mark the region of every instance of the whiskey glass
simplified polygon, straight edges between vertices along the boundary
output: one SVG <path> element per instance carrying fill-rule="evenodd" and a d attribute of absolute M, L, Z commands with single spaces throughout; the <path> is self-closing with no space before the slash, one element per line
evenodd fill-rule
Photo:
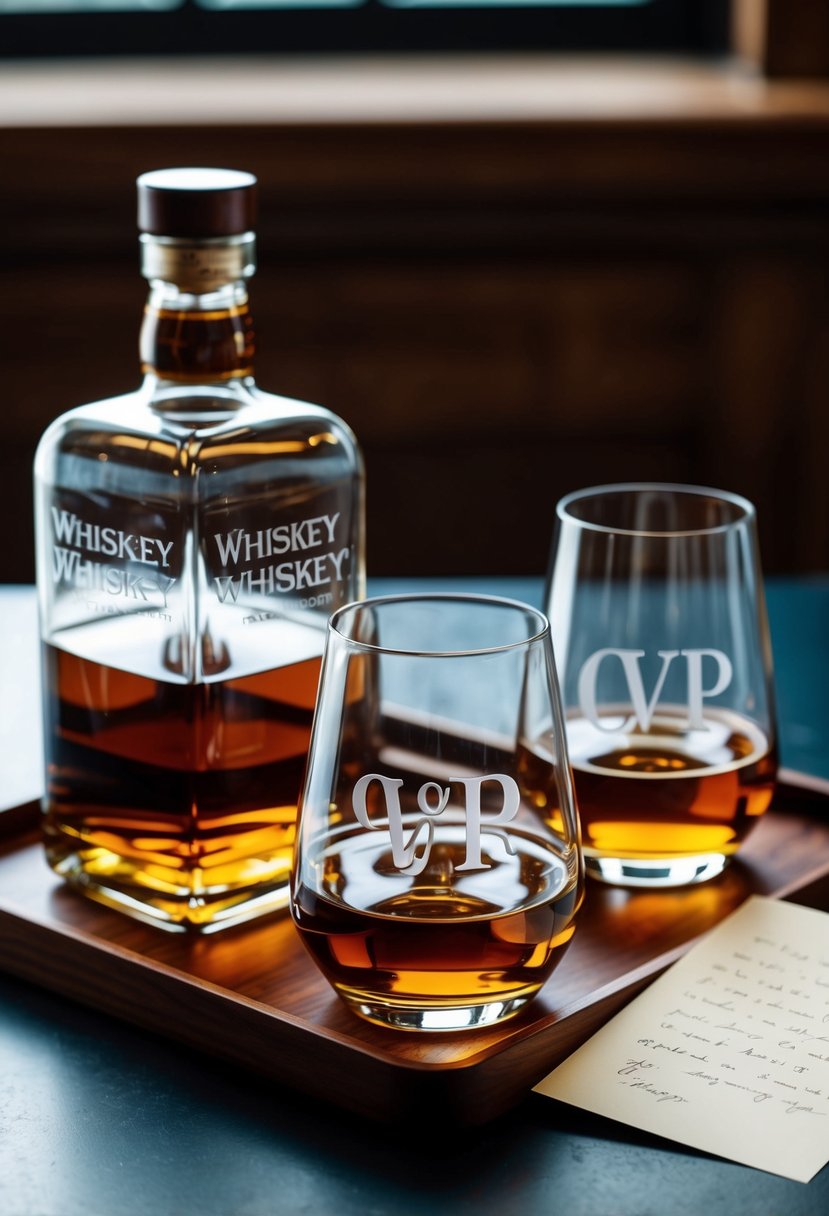
<path fill-rule="evenodd" d="M 460 1030 L 493 1024 L 518 1012 L 546 982 L 572 937 L 583 892 L 583 865 L 548 622 L 541 612 L 518 602 L 481 596 L 425 594 L 371 599 L 340 608 L 330 619 L 305 783 L 300 802 L 290 904 L 296 927 L 312 958 L 349 1008 L 375 1024 L 415 1031 Z"/>
<path fill-rule="evenodd" d="M 557 524 L 546 600 L 561 683 L 569 750 L 581 818 L 586 871 L 604 882 L 644 887 L 678 886 L 710 879 L 722 871 L 770 803 L 778 767 L 771 654 L 753 504 L 736 495 L 702 487 L 658 484 L 621 484 L 584 489 L 562 499 L 557 508 Z"/>

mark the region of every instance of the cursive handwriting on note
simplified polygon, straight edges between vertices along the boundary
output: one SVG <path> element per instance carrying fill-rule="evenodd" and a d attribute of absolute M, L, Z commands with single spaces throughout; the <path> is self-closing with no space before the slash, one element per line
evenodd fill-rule
<path fill-rule="evenodd" d="M 829 914 L 754 896 L 652 985 L 535 1089 L 539 1092 L 698 1148 L 806 1182 L 829 1158 Z"/>

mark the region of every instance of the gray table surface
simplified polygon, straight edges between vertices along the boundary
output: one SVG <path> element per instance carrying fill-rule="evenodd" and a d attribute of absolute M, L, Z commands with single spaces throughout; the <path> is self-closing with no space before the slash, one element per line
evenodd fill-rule
<path fill-rule="evenodd" d="M 402 1129 L 391 1129 L 321 1105 L 17 981 L 0 976 L 0 1213 L 5 1216 L 290 1216 L 328 1211 L 341 1216 L 411 1216 L 474 1212 L 483 1216 L 535 1216 L 819 1216 L 829 1211 L 829 1167 L 806 1186 L 702 1154 L 531 1094 L 515 1111 L 480 1129 L 446 1131 L 437 1111 Z M 769 603 L 777 669 L 783 760 L 787 766 L 829 777 L 829 658 L 826 645 L 829 614 L 829 579 L 769 584 Z M 38 729 L 30 716 L 36 703 L 32 593 L 0 589 L 0 622 L 18 657 L 0 669 L 0 751 L 5 757 L 15 729 Z M 539 601 L 540 580 L 465 580 L 462 586 Z M 39 778 L 19 773 L 17 792 Z M 372 591 L 412 586 L 383 580 Z M 445 589 L 460 583 L 437 579 L 428 585 Z"/>

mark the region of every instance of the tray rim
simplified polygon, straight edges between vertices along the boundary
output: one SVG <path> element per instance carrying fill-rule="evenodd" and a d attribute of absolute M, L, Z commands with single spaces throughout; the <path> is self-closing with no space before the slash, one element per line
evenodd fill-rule
<path fill-rule="evenodd" d="M 594 1025 L 583 1035 L 578 1021 L 601 1007 L 604 1021 L 693 946 L 703 933 L 648 959 L 614 979 L 533 1020 L 505 1023 L 503 1036 L 460 1058 L 435 1060 L 400 1057 L 382 1043 L 370 1044 L 334 1028 L 327 1028 L 237 990 L 191 974 L 170 963 L 153 959 L 130 947 L 101 938 L 89 930 L 26 914 L 4 903 L 0 895 L 0 940 L 37 935 L 66 944 L 67 954 L 105 955 L 121 966 L 156 978 L 156 983 L 188 992 L 193 1000 L 215 1000 L 242 1009 L 266 1031 L 268 1024 L 285 1028 L 285 1033 L 349 1058 L 361 1057 L 377 1075 L 386 1073 L 395 1078 L 407 1077 L 423 1081 L 463 1077 L 477 1083 L 493 1060 L 529 1056 L 540 1037 L 561 1031 L 561 1042 L 551 1045 L 550 1058 L 537 1070 L 539 1077 L 597 1029 Z M 194 1040 L 167 1034 L 152 1022 L 83 998 L 76 990 L 46 983 L 35 970 L 11 966 L 0 948 L 2 969 L 69 999 L 83 1003 L 105 1014 L 203 1051 L 204 1047 Z M 0 813 L 0 838 L 17 839 L 20 845 L 36 843 L 37 802 Z M 788 789 L 801 801 L 829 802 L 829 780 L 784 768 L 777 779 L 780 790 Z M 773 893 L 782 900 L 829 875 L 829 864 L 823 860 Z M 531 1089 L 532 1082 L 522 1075 L 518 1096 L 501 1104 L 505 1110 Z M 474 1110 L 467 1122 L 484 1122 L 501 1112 L 497 1106 L 476 1117 Z M 297 1088 L 290 1080 L 281 1080 L 287 1087 Z M 466 1040 L 475 1035 L 473 1030 L 462 1035 Z"/>
<path fill-rule="evenodd" d="M 306 1032 L 313 1037 L 340 1042 L 344 1047 L 402 1069 L 418 1072 L 457 1071 L 474 1067 L 518 1042 L 544 1032 L 602 1001 L 643 985 L 656 977 L 691 948 L 707 931 L 651 958 L 631 970 L 565 1005 L 555 1012 L 549 1012 L 532 1022 L 504 1023 L 505 1038 L 461 1059 L 432 1061 L 401 1058 L 382 1046 L 372 1047 L 335 1029 L 322 1031 L 313 1023 L 297 1015 L 213 981 L 195 977 L 174 965 L 150 958 L 139 951 L 97 936 L 89 930 L 23 915 L 4 905 L 0 896 L 0 919 L 37 926 L 44 932 L 72 942 L 81 941 L 90 948 L 136 965 L 141 970 L 163 974 L 196 989 L 210 991 L 220 998 L 243 1004 L 273 1020 Z M 789 769 L 780 769 L 776 786 L 793 789 L 797 794 L 829 799 L 829 780 Z M 806 888 L 829 872 L 829 865 L 819 864 L 775 893 L 774 898 L 784 899 L 790 894 Z M 30 829 L 21 835 L 21 842 L 36 831 L 32 826 L 39 812 L 38 802 L 32 802 L 0 813 L 0 825 L 4 815 L 17 814 L 17 822 L 26 824 Z M 0 830 L 0 841 L 17 834 Z"/>

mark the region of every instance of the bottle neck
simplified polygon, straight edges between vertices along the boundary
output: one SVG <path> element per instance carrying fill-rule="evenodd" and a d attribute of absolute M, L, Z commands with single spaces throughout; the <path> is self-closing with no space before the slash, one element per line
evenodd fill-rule
<path fill-rule="evenodd" d="M 218 290 L 199 295 L 182 292 L 173 284 L 155 282 L 152 286 L 145 310 L 140 336 L 140 354 L 142 370 L 145 375 L 177 383 L 215 383 L 252 377 L 255 345 L 253 325 L 244 282 L 228 284 Z"/>
<path fill-rule="evenodd" d="M 147 377 L 179 384 L 212 384 L 249 378 L 253 375 L 254 334 L 245 279 L 255 271 L 253 234 L 223 240 L 192 242 L 142 235 L 142 271 L 151 284 L 140 336 L 141 369 Z"/>

